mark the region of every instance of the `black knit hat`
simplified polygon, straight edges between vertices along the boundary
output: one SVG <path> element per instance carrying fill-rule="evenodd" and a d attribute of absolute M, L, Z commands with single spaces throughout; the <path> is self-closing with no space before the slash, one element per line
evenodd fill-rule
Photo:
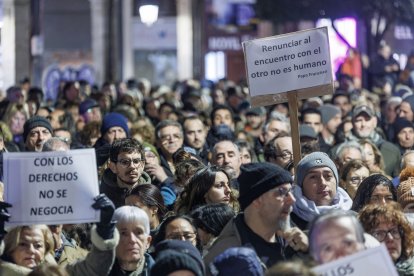
<path fill-rule="evenodd" d="M 287 183 L 292 183 L 293 181 L 292 177 L 289 172 L 274 164 L 263 162 L 261 163 L 252 163 L 241 166 L 241 173 L 238 178 L 240 190 L 239 202 L 242 210 L 243 210 L 253 202 L 257 198 L 266 192 L 280 185 Z"/>
<path fill-rule="evenodd" d="M 40 127 L 44 127 L 49 130 L 49 131 L 52 135 L 53 131 L 52 127 L 50 123 L 46 118 L 39 116 L 36 115 L 26 121 L 24 125 L 24 129 L 23 136 L 24 142 L 26 142 L 26 139 L 29 133 L 33 128 Z"/>
<path fill-rule="evenodd" d="M 154 265 L 151 270 L 151 275 L 168 275 L 173 272 L 180 270 L 188 270 L 192 272 L 197 276 L 201 276 L 204 275 L 202 270 L 195 260 L 186 254 L 184 253 L 177 252 L 173 250 L 165 250 L 160 253 L 157 257 Z"/>
<path fill-rule="evenodd" d="M 401 130 L 408 127 L 410 128 L 414 128 L 414 127 L 413 123 L 404 118 L 397 118 L 393 124 L 394 128 L 395 138 L 394 136 L 396 143 L 398 140 L 398 135 Z"/>

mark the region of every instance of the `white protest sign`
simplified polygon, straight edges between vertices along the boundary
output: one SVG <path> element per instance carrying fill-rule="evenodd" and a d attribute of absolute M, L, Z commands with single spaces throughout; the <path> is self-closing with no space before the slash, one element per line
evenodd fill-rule
<path fill-rule="evenodd" d="M 334 275 L 345 276 L 363 276 L 370 275 L 393 276 L 398 276 L 398 274 L 391 258 L 383 242 L 380 246 L 368 249 L 332 262 L 318 266 L 311 270 L 321 276 L 329 276 Z"/>
<path fill-rule="evenodd" d="M 243 47 L 245 55 L 246 68 L 250 95 L 253 99 L 258 96 L 269 95 L 274 95 L 275 101 L 280 102 L 277 94 L 285 92 L 326 85 L 332 86 L 332 72 L 327 27 L 319 28 L 282 35 L 247 41 L 243 42 Z M 329 91 L 316 91 L 307 97 L 332 93 L 332 89 Z M 306 98 L 306 96 L 298 94 L 300 98 Z M 264 104 L 274 104 L 268 101 Z M 285 94 L 284 101 L 288 101 Z M 252 105 L 256 105 L 252 100 Z"/>
<path fill-rule="evenodd" d="M 53 224 L 64 224 L 94 222 L 99 221 L 99 211 L 94 210 L 91 206 L 94 202 L 93 198 L 99 194 L 99 187 L 97 175 L 95 151 L 91 149 L 51 152 L 3 153 L 4 165 L 5 200 L 14 206 L 10 209 L 11 218 L 8 225 Z"/>

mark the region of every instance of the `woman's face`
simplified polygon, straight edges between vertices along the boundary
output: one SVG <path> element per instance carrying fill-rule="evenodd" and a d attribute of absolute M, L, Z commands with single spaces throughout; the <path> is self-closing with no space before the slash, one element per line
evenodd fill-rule
<path fill-rule="evenodd" d="M 402 252 L 402 245 L 401 234 L 398 225 L 392 223 L 380 222 L 376 228 L 371 231 L 371 234 L 379 241 L 385 243 L 385 244 L 390 255 L 395 263 L 400 257 Z"/>
<path fill-rule="evenodd" d="M 197 240 L 196 238 L 197 236 L 192 225 L 191 226 L 190 222 L 185 219 L 181 218 L 177 218 L 170 222 L 166 227 L 165 235 L 165 239 L 176 240 L 185 240 L 191 242 L 195 247 L 197 244 Z"/>
<path fill-rule="evenodd" d="M 130 195 L 126 197 L 125 202 L 126 205 L 135 206 L 140 208 L 144 211 L 145 211 L 149 218 L 150 222 L 150 227 L 151 229 L 155 228 L 158 224 L 156 222 L 157 218 L 156 213 L 157 215 L 156 208 L 152 208 L 144 204 L 141 200 L 139 196 L 135 195 Z"/>
<path fill-rule="evenodd" d="M 249 152 L 246 148 L 241 148 L 240 152 L 241 158 L 242 165 L 243 164 L 247 164 L 252 162 L 251 156 Z"/>
<path fill-rule="evenodd" d="M 10 125 L 10 129 L 13 135 L 14 134 L 22 134 L 23 132 L 23 127 L 26 120 L 26 118 L 24 114 L 22 112 L 18 111 L 11 117 Z"/>
<path fill-rule="evenodd" d="M 33 268 L 39 265 L 43 261 L 45 254 L 45 243 L 43 234 L 41 230 L 37 228 L 31 229 L 27 228 L 21 231 L 20 238 L 17 246 L 11 255 L 12 259 L 15 264 L 29 268 Z"/>
<path fill-rule="evenodd" d="M 362 167 L 358 169 L 354 168 L 349 171 L 348 175 L 347 175 L 345 188 L 351 198 L 354 198 L 357 190 L 360 184 L 365 178 L 369 176 L 369 171 L 366 167 Z"/>
<path fill-rule="evenodd" d="M 230 196 L 231 190 L 229 186 L 229 180 L 226 175 L 222 172 L 217 172 L 215 177 L 215 181 L 213 185 L 204 196 L 206 203 L 229 203 L 230 201 Z"/>
<path fill-rule="evenodd" d="M 382 204 L 384 205 L 389 202 L 393 201 L 393 196 L 388 186 L 383 185 L 380 185 L 376 186 L 371 195 L 369 202 L 371 204 Z"/>
<path fill-rule="evenodd" d="M 375 156 L 374 151 L 371 145 L 369 144 L 364 144 L 363 148 L 365 157 L 364 162 L 369 166 L 373 166 L 375 163 Z"/>
<path fill-rule="evenodd" d="M 145 227 L 143 223 L 137 222 L 131 222 L 129 223 L 118 223 L 117 228 L 120 234 L 120 238 L 119 243 L 116 249 L 116 257 L 120 263 L 130 263 L 139 262 L 143 257 L 150 244 L 151 240 L 151 236 L 145 234 Z"/>

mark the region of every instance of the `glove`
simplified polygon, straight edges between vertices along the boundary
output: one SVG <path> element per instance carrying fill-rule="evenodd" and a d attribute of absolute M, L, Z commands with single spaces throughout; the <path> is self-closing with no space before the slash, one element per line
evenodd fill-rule
<path fill-rule="evenodd" d="M 7 233 L 4 228 L 5 228 L 5 222 L 7 222 L 9 220 L 10 216 L 7 209 L 8 208 L 12 207 L 12 205 L 6 202 L 0 202 L 0 241 L 2 241 L 4 237 Z"/>
<path fill-rule="evenodd" d="M 115 210 L 115 206 L 111 200 L 104 194 L 101 194 L 94 198 L 95 202 L 92 206 L 94 209 L 99 210 L 101 211 L 100 220 L 99 224 L 98 222 L 97 225 L 97 232 L 101 238 L 105 239 L 104 240 L 113 238 L 113 234 L 115 226 L 115 222 L 112 221 L 112 217 Z"/>

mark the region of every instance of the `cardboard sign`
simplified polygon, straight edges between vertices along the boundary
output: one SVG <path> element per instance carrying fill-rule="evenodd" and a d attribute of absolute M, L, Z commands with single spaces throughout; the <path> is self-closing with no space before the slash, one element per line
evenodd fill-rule
<path fill-rule="evenodd" d="M 391 258 L 383 242 L 380 246 L 368 249 L 332 262 L 318 266 L 312 269 L 316 273 L 321 276 L 341 275 L 342 276 L 363 276 L 370 275 L 393 276 L 398 276 L 398 274 Z"/>
<path fill-rule="evenodd" d="M 298 99 L 301 99 L 333 93 L 333 81 L 327 27 L 319 28 L 271 37 L 243 42 L 243 46 L 245 57 L 246 67 L 252 106 L 267 105 L 288 101 L 286 92 L 293 91 L 298 91 Z"/>
<path fill-rule="evenodd" d="M 4 153 L 4 166 L 5 200 L 14 206 L 9 210 L 11 217 L 9 222 L 10 226 L 37 224 L 64 224 L 94 222 L 99 221 L 99 211 L 94 210 L 91 206 L 94 202 L 93 198 L 99 194 L 99 187 L 97 174 L 95 153 L 93 149 L 83 149 L 70 151 L 48 152 Z"/>

